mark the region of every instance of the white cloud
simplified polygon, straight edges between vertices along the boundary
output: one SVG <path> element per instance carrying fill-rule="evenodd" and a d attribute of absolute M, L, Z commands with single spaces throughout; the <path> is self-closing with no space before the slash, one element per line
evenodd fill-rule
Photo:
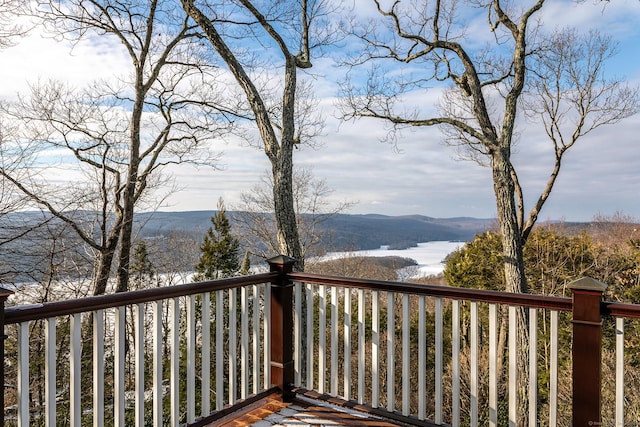
<path fill-rule="evenodd" d="M 386 131 L 383 123 L 374 120 L 340 123 L 334 118 L 334 99 L 337 93 L 336 79 L 342 73 L 329 58 L 314 60 L 314 84 L 321 108 L 327 121 L 326 134 L 319 139 L 323 146 L 318 149 L 303 148 L 296 151 L 294 161 L 305 166 L 312 166 L 316 175 L 325 178 L 329 187 L 334 189 L 333 199 L 360 202 L 352 208 L 353 213 L 421 214 L 439 217 L 464 216 L 489 217 L 496 215 L 490 171 L 473 163 L 456 161 L 455 150 L 442 144 L 442 135 L 435 127 L 403 131 L 396 151 L 393 146 L 379 142 Z M 567 155 L 555 189 L 540 218 L 588 220 L 597 212 L 610 213 L 620 210 L 640 218 L 640 173 L 638 173 L 640 118 L 635 117 L 593 133 Z M 57 78 L 83 85 L 95 79 L 128 73 L 130 63 L 119 42 L 106 38 L 82 42 L 72 50 L 69 44 L 45 38 L 35 32 L 15 47 L 0 52 L 0 60 L 4 65 L 0 70 L 0 99 L 12 98 L 17 91 L 26 92 L 28 82 L 43 78 Z M 220 195 L 230 206 L 238 202 L 240 194 L 255 185 L 269 164 L 262 151 L 234 141 L 213 149 L 224 151 L 219 170 L 187 166 L 173 167 L 168 170 L 182 190 L 170 196 L 164 210 L 193 210 L 214 209 Z M 587 1 L 579 4 L 569 0 L 548 2 L 542 20 L 545 26 L 573 25 L 579 28 L 598 28 L 621 39 L 621 54 L 614 64 L 618 71 L 640 80 L 640 61 L 636 52 L 640 36 L 640 2 L 636 0 L 619 0 L 607 3 Z M 540 131 L 522 124 L 520 141 L 515 155 L 529 207 L 542 188 L 550 170 L 548 145 Z M 408 105 L 431 108 L 440 94 L 433 90 L 428 95 L 418 94 L 408 98 Z M 468 32 L 475 31 L 472 21 Z"/>
<path fill-rule="evenodd" d="M 40 79 L 54 79 L 68 82 L 80 86 L 101 78 L 110 78 L 129 72 L 130 62 L 122 45 L 107 36 L 79 42 L 75 45 L 65 41 L 57 41 L 35 28 L 28 36 L 20 40 L 17 45 L 0 52 L 0 61 L 3 65 L 0 69 L 0 81 L 5 82 L 0 88 L 0 97 L 4 99 L 14 97 L 17 92 L 26 93 L 30 84 Z"/>
<path fill-rule="evenodd" d="M 561 1 L 547 2 L 540 13 L 540 19 L 546 28 L 554 28 L 568 26 L 577 28 L 582 30 L 595 29 L 619 38 L 638 35 L 637 23 L 640 16 L 640 3 L 633 0 L 623 0 L 607 2 L 592 0 L 577 1 L 571 0 L 563 0 Z"/>

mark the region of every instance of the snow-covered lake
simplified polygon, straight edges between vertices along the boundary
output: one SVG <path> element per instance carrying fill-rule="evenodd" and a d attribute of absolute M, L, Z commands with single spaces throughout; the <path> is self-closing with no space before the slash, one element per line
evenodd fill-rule
<path fill-rule="evenodd" d="M 418 264 L 418 273 L 414 275 L 418 277 L 422 276 L 435 275 L 442 273 L 444 269 L 444 260 L 447 255 L 464 245 L 464 242 L 441 241 L 433 241 L 431 242 L 419 243 L 417 247 L 400 250 L 389 250 L 386 246 L 373 250 L 342 252 L 332 252 L 327 254 L 323 259 L 333 259 L 352 256 L 362 256 L 377 257 L 396 256 L 414 259 Z"/>

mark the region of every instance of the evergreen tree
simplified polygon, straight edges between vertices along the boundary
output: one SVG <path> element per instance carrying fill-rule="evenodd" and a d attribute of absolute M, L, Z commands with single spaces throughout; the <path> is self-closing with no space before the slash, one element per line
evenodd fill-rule
<path fill-rule="evenodd" d="M 210 280 L 235 276 L 241 268 L 238 256 L 238 252 L 240 245 L 239 240 L 231 234 L 231 228 L 222 199 L 219 199 L 217 213 L 210 218 L 213 226 L 208 229 L 201 247 L 201 256 L 196 268 L 195 281 Z"/>
<path fill-rule="evenodd" d="M 151 262 L 146 244 L 144 241 L 139 241 L 134 249 L 133 257 L 130 269 L 131 280 L 135 289 L 140 289 L 148 287 L 153 281 L 155 274 L 153 263 Z"/>
<path fill-rule="evenodd" d="M 621 257 L 610 255 L 607 259 L 602 247 L 594 242 L 590 236 L 584 233 L 572 234 L 563 233 L 562 228 L 549 226 L 535 228 L 524 247 L 524 257 L 527 273 L 526 279 L 530 286 L 531 293 L 547 295 L 561 295 L 566 292 L 565 285 L 583 276 L 589 276 L 608 283 L 613 281 L 607 277 L 608 272 L 604 265 L 615 261 L 619 267 L 618 272 L 625 271 Z M 503 270 L 502 238 L 498 232 L 486 232 L 476 236 L 473 241 L 467 243 L 461 248 L 448 256 L 444 272 L 444 276 L 448 285 L 469 288 L 505 291 L 506 285 Z"/>
<path fill-rule="evenodd" d="M 250 273 L 251 264 L 250 259 L 250 255 L 248 250 L 245 250 L 245 254 L 243 259 L 239 273 L 239 275 L 243 276 L 251 274 Z"/>

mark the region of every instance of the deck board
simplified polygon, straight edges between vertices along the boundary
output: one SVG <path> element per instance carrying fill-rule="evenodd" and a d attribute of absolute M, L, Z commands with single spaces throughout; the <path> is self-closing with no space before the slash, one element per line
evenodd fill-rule
<path fill-rule="evenodd" d="M 241 413 L 235 413 L 206 426 L 209 427 L 244 427 L 248 426 L 263 427 L 296 427 L 319 426 L 354 426 L 377 427 L 396 427 L 400 425 L 388 421 L 355 411 L 316 401 L 303 397 L 298 397 L 291 403 L 284 402 L 277 396 L 270 396 L 256 402 Z"/>

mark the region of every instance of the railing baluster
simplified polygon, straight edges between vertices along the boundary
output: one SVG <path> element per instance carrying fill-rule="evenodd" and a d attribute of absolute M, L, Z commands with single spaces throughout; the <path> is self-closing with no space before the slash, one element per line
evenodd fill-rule
<path fill-rule="evenodd" d="M 93 415 L 93 423 L 94 427 L 103 427 L 105 423 L 104 416 L 104 377 L 105 369 L 104 346 L 104 310 L 98 310 L 93 312 Z"/>
<path fill-rule="evenodd" d="M 144 405 L 145 401 L 144 397 L 145 387 L 144 375 L 145 337 L 145 328 L 144 324 L 145 318 L 144 314 L 145 304 L 137 304 L 135 308 L 135 323 L 134 327 L 135 343 L 134 347 L 135 361 L 135 424 L 140 427 L 145 425 L 144 414 Z"/>
<path fill-rule="evenodd" d="M 358 289 L 358 374 L 358 395 L 357 399 L 358 403 L 364 404 L 365 384 L 364 378 L 365 370 L 365 313 L 366 309 L 365 304 L 365 295 L 363 289 Z"/>
<path fill-rule="evenodd" d="M 114 408 L 114 425 L 117 427 L 124 426 L 125 420 L 125 349 L 126 327 L 126 306 L 120 306 L 115 309 L 114 330 L 115 330 L 114 353 Z"/>
<path fill-rule="evenodd" d="M 260 377 L 260 356 L 259 352 L 260 346 L 260 291 L 258 285 L 253 285 L 253 308 L 252 312 L 253 316 L 252 330 L 253 358 L 253 378 L 252 382 L 253 388 L 253 394 L 257 394 L 259 389 Z"/>
<path fill-rule="evenodd" d="M 402 300 L 402 363 L 402 413 L 404 416 L 408 416 L 410 412 L 410 306 L 409 308 L 410 299 L 409 294 L 405 293 Z"/>
<path fill-rule="evenodd" d="M 81 426 L 81 416 L 82 414 L 81 407 L 81 332 L 82 326 L 80 313 L 75 313 L 70 318 L 70 346 L 71 344 L 70 353 L 70 422 L 71 426 Z"/>
<path fill-rule="evenodd" d="M 478 409 L 479 398 L 478 394 L 479 390 L 478 380 L 479 382 L 478 367 L 478 303 L 473 300 L 470 304 L 470 349 L 471 356 L 470 365 L 470 424 L 473 426 L 478 425 Z"/>
<path fill-rule="evenodd" d="M 248 395 L 249 379 L 249 370 L 248 366 L 249 352 L 249 341 L 248 320 L 249 316 L 248 307 L 248 297 L 247 288 L 243 286 L 241 289 L 241 353 L 240 357 L 241 365 L 240 371 L 241 380 L 241 399 L 246 399 Z"/>
<path fill-rule="evenodd" d="M 228 330 L 229 332 L 229 350 L 228 385 L 228 403 L 233 406 L 236 402 L 236 380 L 238 372 L 237 371 L 237 292 L 236 287 L 229 290 L 229 308 L 228 306 L 229 320 Z"/>
<path fill-rule="evenodd" d="M 224 322 L 224 306 L 225 292 L 219 289 L 216 293 L 216 315 L 215 319 L 216 335 L 215 349 L 216 353 L 215 359 L 216 377 L 216 387 L 215 391 L 216 395 L 216 410 L 221 410 L 224 405 L 224 336 L 223 332 Z"/>
<path fill-rule="evenodd" d="M 344 335 L 344 368 L 343 376 L 344 388 L 344 400 L 350 400 L 351 396 L 351 358 L 350 356 L 352 351 L 351 346 L 351 288 L 344 288 L 344 327 L 343 331 Z"/>
<path fill-rule="evenodd" d="M 395 293 L 391 292 L 387 292 L 387 379 L 386 383 L 387 391 L 387 409 L 390 413 L 395 411 Z"/>
<path fill-rule="evenodd" d="M 489 423 L 490 427 L 496 427 L 497 425 L 498 414 L 497 371 L 498 350 L 497 305 L 492 303 L 493 304 L 489 304 Z"/>
<path fill-rule="evenodd" d="M 45 319 L 45 408 L 45 424 L 48 426 L 55 426 L 56 424 L 56 339 L 56 317 Z"/>
<path fill-rule="evenodd" d="M 18 427 L 28 427 L 30 422 L 29 416 L 30 412 L 29 375 L 29 321 L 19 323 L 17 341 L 18 339 L 17 381 L 18 417 Z"/>
<path fill-rule="evenodd" d="M 456 427 L 460 425 L 460 352 L 460 309 L 458 300 L 452 300 L 452 368 L 451 372 L 452 380 L 452 415 L 451 426 Z"/>
<path fill-rule="evenodd" d="M 325 393 L 326 375 L 326 366 L 325 368 L 326 360 L 326 289 L 325 285 L 319 285 L 319 305 L 318 309 L 319 313 L 319 321 L 318 334 L 319 332 L 318 343 L 319 348 L 318 355 L 318 391 L 321 395 Z"/>
<path fill-rule="evenodd" d="M 330 288 L 331 296 L 331 388 L 330 392 L 332 396 L 338 396 L 338 320 L 337 310 L 338 302 L 338 288 L 334 286 Z"/>
<path fill-rule="evenodd" d="M 624 317 L 618 317 L 615 319 L 616 325 L 616 381 L 615 426 L 622 426 L 625 424 L 624 415 L 624 352 L 625 348 L 624 337 Z"/>
<path fill-rule="evenodd" d="M 307 388 L 311 390 L 314 389 L 314 315 L 314 309 L 313 284 L 307 284 L 306 287 L 307 309 L 306 329 L 307 343 L 306 347 L 307 365 Z"/>
<path fill-rule="evenodd" d="M 426 297 L 423 295 L 419 295 L 419 311 L 418 334 L 418 418 L 423 421 L 426 417 L 426 338 Z"/>
<path fill-rule="evenodd" d="M 186 319 L 187 323 L 186 328 L 186 353 L 187 358 L 186 365 L 186 407 L 187 423 L 193 423 L 195 420 L 195 367 L 196 353 L 195 349 L 196 341 L 196 336 L 195 326 L 196 322 L 195 315 L 195 295 L 190 295 L 186 297 Z"/>
<path fill-rule="evenodd" d="M 558 405 L 558 310 L 550 310 L 550 370 L 549 393 L 549 426 L 556 426 L 558 419 L 557 415 Z"/>
<path fill-rule="evenodd" d="M 435 392 L 435 413 L 434 420 L 436 424 L 442 424 L 443 408 L 444 403 L 443 394 L 443 353 L 444 349 L 443 340 L 443 311 L 442 298 L 436 296 L 434 305 L 435 307 L 435 335 L 434 339 L 435 343 L 435 370 L 434 374 Z"/>
<path fill-rule="evenodd" d="M 380 399 L 379 392 L 379 350 L 380 312 L 380 296 L 379 291 L 372 291 L 372 326 L 371 363 L 372 386 L 371 405 L 374 408 L 378 408 Z"/>
<path fill-rule="evenodd" d="M 179 426 L 180 416 L 179 385 L 180 385 L 179 364 L 180 344 L 179 346 L 180 330 L 179 322 L 180 312 L 179 297 L 171 299 L 171 316 L 170 320 L 171 348 L 170 375 L 170 426 L 175 427 Z"/>
<path fill-rule="evenodd" d="M 529 409 L 529 423 L 530 427 L 537 427 L 537 374 L 538 373 L 537 366 L 537 310 L 534 308 L 529 308 Z"/>
<path fill-rule="evenodd" d="M 517 386 L 518 378 L 517 355 L 517 307 L 513 306 L 509 306 L 509 313 L 508 318 L 509 322 L 508 335 L 508 351 L 509 355 L 508 366 L 509 375 L 508 398 L 509 407 L 508 412 L 509 422 L 509 426 L 517 426 Z"/>
<path fill-rule="evenodd" d="M 163 300 L 158 300 L 153 303 L 153 425 L 157 426 L 163 424 L 163 374 L 162 365 L 163 343 Z"/>
<path fill-rule="evenodd" d="M 210 414 L 211 400 L 210 392 L 211 384 L 211 300 L 211 295 L 208 291 L 201 295 L 202 300 L 201 315 L 201 376 L 201 416 L 207 416 Z"/>

